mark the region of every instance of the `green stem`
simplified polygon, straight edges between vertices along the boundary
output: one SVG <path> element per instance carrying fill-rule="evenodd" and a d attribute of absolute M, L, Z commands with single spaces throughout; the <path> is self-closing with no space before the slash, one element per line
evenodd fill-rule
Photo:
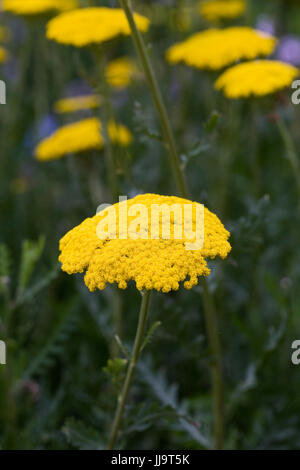
<path fill-rule="evenodd" d="M 140 310 L 137 330 L 134 345 L 133 352 L 129 364 L 124 384 L 121 393 L 118 398 L 118 404 L 114 420 L 112 425 L 110 437 L 109 442 L 107 448 L 109 450 L 114 450 L 119 431 L 122 419 L 125 406 L 131 385 L 134 375 L 136 366 L 140 353 L 144 335 L 147 319 L 151 291 L 144 291 L 142 294 L 142 301 Z"/>
<path fill-rule="evenodd" d="M 300 164 L 298 155 L 295 144 L 288 128 L 283 118 L 279 115 L 276 121 L 279 132 L 281 136 L 286 149 L 286 156 L 290 163 L 293 170 L 294 175 L 297 188 L 299 195 L 300 200 Z"/>
<path fill-rule="evenodd" d="M 206 324 L 212 359 L 211 366 L 212 385 L 213 393 L 214 427 L 215 448 L 219 450 L 223 449 L 224 427 L 224 400 L 223 396 L 224 394 L 222 364 L 222 349 L 218 329 L 218 320 L 217 315 L 209 289 L 205 278 L 201 278 L 204 303 L 204 309 Z"/>
<path fill-rule="evenodd" d="M 119 0 L 128 20 L 135 45 L 145 73 L 161 123 L 165 140 L 167 145 L 170 163 L 173 170 L 180 195 L 184 198 L 188 197 L 189 191 L 184 173 L 177 151 L 173 133 L 165 106 L 162 97 L 155 74 L 153 69 L 142 37 L 136 25 L 133 14 L 130 0 Z M 202 282 L 204 294 L 204 305 L 205 315 L 211 348 L 214 353 L 215 357 L 219 358 L 217 362 L 217 366 L 213 366 L 211 370 L 214 401 L 214 409 L 216 436 L 216 448 L 222 448 L 223 442 L 223 382 L 222 369 L 220 365 L 220 342 L 218 336 L 217 318 L 213 300 L 205 279 Z"/>
<path fill-rule="evenodd" d="M 158 84 L 157 79 L 150 61 L 143 38 L 136 25 L 131 6 L 130 0 L 120 0 L 121 5 L 126 15 L 131 31 L 135 46 L 145 73 L 146 78 L 153 97 L 154 102 L 161 124 L 166 144 L 167 144 L 171 167 L 172 167 L 177 185 L 181 195 L 186 198 L 188 197 L 188 190 L 184 174 L 181 167 L 180 160 L 177 150 L 173 133 L 169 120 L 167 112 Z"/>

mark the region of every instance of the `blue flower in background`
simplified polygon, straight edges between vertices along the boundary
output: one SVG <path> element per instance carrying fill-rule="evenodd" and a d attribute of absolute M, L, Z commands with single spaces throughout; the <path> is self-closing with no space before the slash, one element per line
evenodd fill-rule
<path fill-rule="evenodd" d="M 281 61 L 289 63 L 296 66 L 300 66 L 300 41 L 299 37 L 290 35 L 282 38 L 276 52 L 276 58 Z"/>

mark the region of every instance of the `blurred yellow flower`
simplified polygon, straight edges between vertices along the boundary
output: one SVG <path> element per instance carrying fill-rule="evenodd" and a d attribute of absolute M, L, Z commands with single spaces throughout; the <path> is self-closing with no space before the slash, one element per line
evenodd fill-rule
<path fill-rule="evenodd" d="M 51 11 L 63 11 L 78 8 L 78 0 L 2 0 L 2 6 L 3 10 L 19 15 L 36 15 L 50 12 Z"/>
<path fill-rule="evenodd" d="M 51 160 L 60 158 L 70 153 L 77 153 L 94 149 L 101 149 L 104 145 L 104 139 L 101 133 L 101 122 L 96 118 L 89 118 L 70 124 L 68 124 L 60 128 L 51 135 L 38 144 L 35 150 L 35 157 L 41 161 Z M 108 132 L 112 143 L 117 144 L 122 146 L 126 146 L 130 144 L 132 140 L 132 136 L 129 130 L 124 126 L 111 122 L 108 124 Z"/>
<path fill-rule="evenodd" d="M 97 95 L 86 95 L 82 96 L 76 96 L 72 97 L 64 98 L 55 102 L 54 107 L 54 111 L 59 114 L 76 112 L 78 111 L 98 108 L 101 103 L 100 97 Z"/>
<path fill-rule="evenodd" d="M 25 193 L 26 193 L 29 188 L 29 181 L 24 177 L 17 177 L 11 181 L 10 187 L 12 192 L 13 193 L 17 195 L 21 195 Z"/>
<path fill-rule="evenodd" d="M 122 88 L 128 86 L 133 78 L 137 75 L 138 71 L 135 62 L 129 57 L 121 57 L 112 61 L 107 65 L 105 73 L 107 81 L 110 85 L 118 88 Z"/>
<path fill-rule="evenodd" d="M 5 62 L 8 56 L 8 54 L 6 50 L 7 49 L 5 49 L 1 47 L 0 48 L 0 63 L 1 63 Z"/>
<path fill-rule="evenodd" d="M 223 91 L 226 97 L 231 99 L 243 97 L 248 97 L 252 95 L 257 96 L 263 96 L 280 90 L 289 86 L 300 73 L 300 70 L 284 62 L 268 60 L 258 60 L 239 64 L 228 69 L 221 75 L 215 83 L 215 88 Z"/>
<path fill-rule="evenodd" d="M 230 235 L 216 215 L 212 213 L 200 204 L 182 198 L 163 196 L 152 194 L 145 194 L 116 204 L 100 212 L 92 218 L 88 218 L 79 225 L 70 231 L 61 239 L 59 260 L 62 264 L 62 270 L 69 274 L 85 272 L 85 283 L 91 291 L 98 289 L 103 290 L 107 283 L 117 283 L 119 288 L 125 289 L 129 281 L 134 280 L 138 290 L 151 289 L 166 292 L 173 290 L 178 290 L 180 282 L 184 282 L 184 288 L 189 289 L 198 283 L 198 276 L 206 276 L 210 273 L 205 258 L 226 257 L 231 249 L 228 239 Z M 204 234 L 204 243 L 200 249 L 189 251 L 186 246 L 187 242 L 185 238 L 175 238 L 174 234 L 179 222 L 175 212 L 171 212 L 174 205 L 184 210 L 189 207 L 189 218 L 183 222 L 192 228 L 196 226 L 196 212 L 201 208 L 203 214 L 201 230 Z M 116 229 L 112 236 L 108 233 L 107 238 L 100 238 L 98 234 L 99 224 L 104 224 L 111 217 L 112 213 L 116 215 Z M 169 211 L 169 217 L 159 217 L 154 219 L 153 207 L 165 210 L 166 206 Z M 166 224 L 171 228 L 170 233 L 174 235 L 166 238 L 162 235 Z M 158 230 L 159 236 L 150 239 L 146 237 L 153 228 Z M 124 217 L 127 225 L 119 228 L 120 221 L 124 222 Z M 181 230 L 183 223 L 181 218 Z"/>
<path fill-rule="evenodd" d="M 47 37 L 60 43 L 73 45 L 77 47 L 82 47 L 91 44 L 101 43 L 111 39 L 119 35 L 130 35 L 131 33 L 129 25 L 125 15 L 122 9 L 117 9 L 102 7 L 90 7 L 76 10 L 59 15 L 48 22 L 47 27 Z M 134 15 L 137 26 L 141 32 L 147 32 L 150 23 L 147 18 L 136 13 Z"/>
<path fill-rule="evenodd" d="M 247 27 L 231 27 L 224 29 L 210 29 L 193 35 L 186 40 L 171 47 L 167 52 L 167 60 L 172 64 L 183 62 L 188 65 L 203 69 L 218 70 L 239 60 L 244 59 L 254 59 L 259 56 L 266 56 L 272 53 L 275 47 L 277 42 L 275 38 L 260 31 Z"/>
<path fill-rule="evenodd" d="M 237 17 L 241 15 L 245 12 L 246 6 L 245 0 L 204 0 L 199 2 L 198 6 L 200 14 L 207 20 L 212 22 L 224 19 L 232 19 Z"/>

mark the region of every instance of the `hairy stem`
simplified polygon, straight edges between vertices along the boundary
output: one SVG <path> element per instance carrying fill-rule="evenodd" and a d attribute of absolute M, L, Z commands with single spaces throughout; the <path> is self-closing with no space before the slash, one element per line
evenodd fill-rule
<path fill-rule="evenodd" d="M 129 363 L 125 380 L 122 390 L 118 398 L 118 404 L 114 420 L 112 425 L 110 437 L 109 442 L 107 448 L 109 450 L 114 450 L 119 431 L 123 415 L 124 410 L 131 385 L 134 375 L 136 366 L 139 356 L 142 344 L 147 320 L 147 316 L 149 307 L 150 297 L 151 291 L 144 291 L 142 294 L 142 301 L 140 310 L 137 330 L 134 345 L 133 352 Z"/>

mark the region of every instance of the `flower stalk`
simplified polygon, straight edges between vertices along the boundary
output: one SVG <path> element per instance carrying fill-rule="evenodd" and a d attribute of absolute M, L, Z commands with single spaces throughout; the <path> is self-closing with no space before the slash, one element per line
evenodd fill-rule
<path fill-rule="evenodd" d="M 142 347 L 144 335 L 146 327 L 148 313 L 151 293 L 151 291 L 142 291 L 142 301 L 140 310 L 137 330 L 132 355 L 128 367 L 124 384 L 118 399 L 118 404 L 114 420 L 112 425 L 110 437 L 107 450 L 113 450 L 115 447 L 116 441 L 118 437 L 120 427 L 127 399 L 134 375 L 140 352 Z"/>
<path fill-rule="evenodd" d="M 170 163 L 173 170 L 179 193 L 184 198 L 188 197 L 189 191 L 185 176 L 184 171 L 180 163 L 180 159 L 178 154 L 172 129 L 168 115 L 158 84 L 154 71 L 149 58 L 143 38 L 136 25 L 131 5 L 131 0 L 120 0 L 120 3 L 126 15 L 129 24 L 136 49 L 143 67 L 154 102 L 161 124 L 168 151 Z M 215 361 L 211 368 L 213 394 L 214 400 L 214 409 L 215 447 L 222 450 L 223 444 L 224 423 L 223 412 L 223 379 L 221 361 L 221 344 L 218 335 L 217 318 L 214 305 L 214 302 L 205 278 L 201 279 L 203 290 L 205 318 L 206 322 L 211 351 Z"/>

